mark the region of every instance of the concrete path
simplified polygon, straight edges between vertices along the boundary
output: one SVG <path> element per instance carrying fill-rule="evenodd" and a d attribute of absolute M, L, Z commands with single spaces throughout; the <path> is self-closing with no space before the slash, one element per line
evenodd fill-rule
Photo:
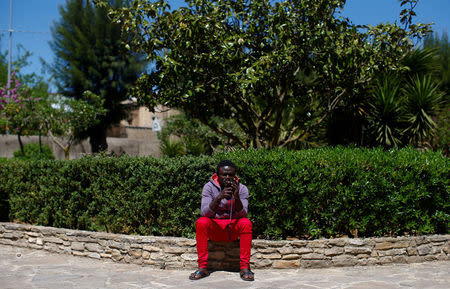
<path fill-rule="evenodd" d="M 384 289 L 393 288 L 450 288 L 450 261 L 381 266 L 316 269 L 264 270 L 254 270 L 256 279 L 253 283 L 240 280 L 238 273 L 220 271 L 214 272 L 207 278 L 196 281 L 190 281 L 187 277 L 192 270 L 158 270 L 147 267 L 130 264 L 122 264 L 66 255 L 53 254 L 48 252 L 0 245 L 0 288 L 148 288 L 280 288 L 380 288 Z"/>

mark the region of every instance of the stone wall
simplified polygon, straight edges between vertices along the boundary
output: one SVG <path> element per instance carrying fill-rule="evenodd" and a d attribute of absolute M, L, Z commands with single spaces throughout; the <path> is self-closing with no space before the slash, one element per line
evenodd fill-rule
<path fill-rule="evenodd" d="M 125 153 L 132 156 L 149 156 L 160 157 L 161 155 L 159 148 L 159 140 L 157 139 L 156 132 L 145 130 L 147 137 L 141 137 L 141 139 L 107 137 L 108 149 L 109 152 L 113 152 L 118 155 Z M 16 135 L 0 135 L 0 157 L 12 158 L 14 152 L 20 149 L 17 137 Z M 72 145 L 70 151 L 70 159 L 76 159 L 80 158 L 84 155 L 92 153 L 88 139 Z M 44 136 L 41 139 L 42 143 L 50 146 L 56 159 L 65 159 L 64 151 L 48 137 Z M 23 144 L 34 143 L 38 143 L 38 136 L 23 136 L 21 137 Z M 138 131 L 131 129 L 127 129 L 127 131 Z"/>
<path fill-rule="evenodd" d="M 370 265 L 394 263 L 412 263 L 439 260 L 450 260 L 450 235 L 430 235 L 426 236 L 409 237 L 352 239 L 346 238 L 333 239 L 280 241 L 253 240 L 251 261 L 253 268 L 310 268 L 339 266 Z M 0 223 L 0 244 L 30 248 L 65 254 L 88 257 L 96 259 L 108 259 L 118 262 L 148 265 L 160 268 L 196 268 L 196 243 L 193 239 L 170 237 L 134 236 L 95 232 L 82 231 L 9 223 Z M 230 243 L 220 242 L 209 242 L 209 266 L 213 269 L 239 270 L 239 241 Z"/>

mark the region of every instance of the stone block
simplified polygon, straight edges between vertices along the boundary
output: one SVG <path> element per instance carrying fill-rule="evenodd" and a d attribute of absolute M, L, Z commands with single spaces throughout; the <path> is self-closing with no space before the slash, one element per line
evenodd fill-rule
<path fill-rule="evenodd" d="M 406 255 L 406 249 L 404 248 L 400 248 L 402 249 L 392 249 L 378 252 L 379 256 L 391 256 L 402 255 Z"/>
<path fill-rule="evenodd" d="M 26 236 L 27 235 L 31 237 L 38 237 L 42 235 L 37 232 L 26 232 Z"/>
<path fill-rule="evenodd" d="M 272 265 L 272 268 L 281 269 L 285 269 L 298 268 L 300 265 L 300 260 L 275 260 Z"/>
<path fill-rule="evenodd" d="M 365 259 L 370 257 L 370 255 L 368 254 L 360 254 L 356 255 L 356 258 L 359 259 Z"/>
<path fill-rule="evenodd" d="M 330 264 L 329 260 L 302 260 L 301 263 L 301 267 L 308 268 L 322 268 L 329 267 Z"/>
<path fill-rule="evenodd" d="M 120 242 L 112 241 L 108 241 L 108 246 L 111 248 L 118 249 L 122 250 L 127 251 L 130 249 L 130 244 L 118 243 Z"/>
<path fill-rule="evenodd" d="M 407 263 L 407 257 L 405 256 L 394 256 L 393 259 L 393 263 Z"/>
<path fill-rule="evenodd" d="M 379 263 L 382 264 L 389 264 L 393 262 L 393 257 L 391 256 L 385 256 L 383 257 L 379 257 Z"/>
<path fill-rule="evenodd" d="M 135 243 L 131 243 L 130 246 L 130 248 L 137 249 L 142 249 L 143 245 L 141 244 Z"/>
<path fill-rule="evenodd" d="M 314 251 L 310 248 L 302 247 L 301 248 L 293 249 L 292 253 L 299 254 L 304 254 L 311 253 Z"/>
<path fill-rule="evenodd" d="M 292 241 L 292 245 L 299 248 L 304 247 L 308 244 L 308 242 L 304 240 L 300 240 L 296 241 Z"/>
<path fill-rule="evenodd" d="M 264 256 L 260 253 L 256 253 L 250 257 L 260 259 L 264 258 L 262 257 Z"/>
<path fill-rule="evenodd" d="M 324 254 L 325 254 L 325 250 L 328 250 L 325 248 L 311 248 L 313 249 L 313 253 Z"/>
<path fill-rule="evenodd" d="M 154 252 L 150 254 L 150 259 L 155 260 L 162 260 L 162 261 L 166 260 L 168 256 L 167 255 L 160 252 Z"/>
<path fill-rule="evenodd" d="M 122 261 L 124 258 L 124 256 L 122 255 L 112 255 L 111 259 L 117 262 Z"/>
<path fill-rule="evenodd" d="M 375 249 L 378 250 L 385 250 L 392 249 L 393 247 L 393 243 L 389 242 L 382 242 L 384 243 L 379 243 L 375 245 Z"/>
<path fill-rule="evenodd" d="M 427 255 L 431 253 L 432 252 L 432 248 L 434 248 L 430 245 L 426 244 L 425 245 L 421 245 L 417 247 L 418 254 L 421 256 Z"/>
<path fill-rule="evenodd" d="M 263 253 L 273 253 L 278 252 L 278 249 L 276 248 L 261 248 L 257 249 L 258 252 Z"/>
<path fill-rule="evenodd" d="M 39 250 L 43 248 L 43 247 L 42 245 L 38 245 L 31 243 L 30 245 L 29 243 L 27 247 L 30 248 L 35 249 L 39 249 Z"/>
<path fill-rule="evenodd" d="M 77 251 L 72 251 L 72 255 L 77 256 L 86 256 L 87 254 L 88 253 Z"/>
<path fill-rule="evenodd" d="M 442 247 L 442 251 L 446 253 L 446 254 L 450 254 L 450 245 L 448 242 Z"/>
<path fill-rule="evenodd" d="M 314 241 L 309 241 L 307 245 L 307 247 L 312 248 L 327 248 L 328 246 L 326 240 L 312 240 Z"/>
<path fill-rule="evenodd" d="M 96 253 L 89 253 L 87 256 L 94 259 L 101 259 L 101 258 L 100 254 Z"/>
<path fill-rule="evenodd" d="M 35 243 L 36 242 L 36 238 L 29 237 L 28 240 L 29 243 Z"/>
<path fill-rule="evenodd" d="M 428 240 L 432 242 L 443 242 L 450 241 L 450 235 L 431 235 L 433 236 L 428 236 Z"/>
<path fill-rule="evenodd" d="M 413 247 L 409 247 L 405 250 L 407 250 L 407 253 L 409 256 L 416 255 L 418 254 L 417 249 Z"/>
<path fill-rule="evenodd" d="M 257 269 L 270 267 L 272 265 L 273 261 L 271 260 L 266 259 L 262 259 L 260 260 L 255 260 L 253 264 L 254 264 L 253 267 Z"/>
<path fill-rule="evenodd" d="M 344 253 L 344 248 L 340 247 L 331 247 L 333 248 L 325 249 L 324 254 L 327 256 L 333 256 L 340 255 Z"/>
<path fill-rule="evenodd" d="M 196 246 L 196 241 L 193 239 L 183 239 L 185 240 L 181 240 L 177 242 L 177 245 L 181 247 L 189 246 L 188 247 Z"/>
<path fill-rule="evenodd" d="M 277 253 L 273 253 L 271 254 L 262 254 L 262 258 L 267 259 L 281 259 L 281 254 Z"/>
<path fill-rule="evenodd" d="M 424 255 L 424 260 L 427 261 L 436 261 L 437 259 L 437 255 L 426 255 L 425 257 Z"/>
<path fill-rule="evenodd" d="M 132 250 L 128 251 L 128 254 L 133 257 L 136 258 L 140 258 L 142 255 L 142 250 Z"/>
<path fill-rule="evenodd" d="M 61 252 L 70 254 L 72 251 L 72 249 L 71 248 L 67 246 L 62 246 L 62 245 L 57 248 L 59 248 Z"/>
<path fill-rule="evenodd" d="M 145 244 L 151 244 L 156 243 L 156 241 L 154 237 L 142 237 L 142 240 L 141 238 L 140 243 Z"/>
<path fill-rule="evenodd" d="M 301 256 L 303 258 L 301 259 L 308 260 L 321 260 L 325 259 L 325 256 L 321 254 L 313 253 L 307 253 L 309 254 L 305 254 Z"/>
<path fill-rule="evenodd" d="M 292 253 L 293 249 L 292 247 L 282 247 L 277 249 L 280 254 L 284 255 Z"/>
<path fill-rule="evenodd" d="M 336 246 L 341 247 L 345 246 L 346 242 L 346 240 L 349 240 L 347 239 L 340 238 L 336 239 L 332 239 L 328 240 L 328 244 L 331 246 Z"/>
<path fill-rule="evenodd" d="M 73 240 L 80 242 L 87 243 L 96 243 L 97 241 L 98 240 L 90 237 L 77 237 Z"/>
<path fill-rule="evenodd" d="M 45 243 L 52 243 L 59 244 L 63 244 L 63 240 L 59 238 L 51 236 L 49 237 L 44 237 L 43 240 Z"/>
<path fill-rule="evenodd" d="M 151 245 L 144 245 L 143 248 L 143 250 L 151 252 L 157 252 L 161 251 L 161 248 Z"/>
<path fill-rule="evenodd" d="M 346 242 L 346 244 L 353 246 L 362 246 L 366 245 L 364 241 L 361 239 L 347 239 Z"/>
<path fill-rule="evenodd" d="M 351 256 L 343 255 L 339 255 L 341 256 L 336 256 L 332 258 L 332 263 L 333 265 L 338 267 L 349 266 L 354 266 L 357 262 L 357 260 Z"/>
<path fill-rule="evenodd" d="M 430 240 L 425 236 L 418 236 L 420 237 L 415 237 L 414 240 L 417 245 L 421 245 L 430 243 Z"/>
<path fill-rule="evenodd" d="M 358 254 L 362 254 L 371 253 L 372 251 L 372 249 L 368 247 L 345 247 L 345 253 L 356 255 Z"/>
<path fill-rule="evenodd" d="M 181 254 L 186 252 L 186 248 L 182 247 L 171 246 L 167 246 L 163 248 L 163 251 L 167 253 L 174 254 Z"/>
<path fill-rule="evenodd" d="M 299 256 L 301 255 L 295 254 L 286 254 L 288 255 L 283 255 L 282 258 L 284 260 L 294 260 L 299 259 Z"/>
<path fill-rule="evenodd" d="M 99 245 L 95 243 L 89 243 L 85 244 L 85 249 L 92 252 L 103 252 L 103 248 Z"/>
<path fill-rule="evenodd" d="M 143 251 L 142 254 L 142 258 L 145 259 L 149 259 L 150 257 L 150 253 L 147 251 Z"/>
<path fill-rule="evenodd" d="M 181 257 L 183 260 L 190 261 L 196 261 L 198 257 L 197 254 L 187 253 L 185 253 L 181 255 Z"/>
<path fill-rule="evenodd" d="M 112 254 L 104 253 L 100 253 L 101 258 L 112 258 Z"/>
<path fill-rule="evenodd" d="M 84 243 L 78 242 L 73 242 L 71 245 L 72 250 L 83 251 L 84 251 Z"/>
<path fill-rule="evenodd" d="M 4 234 L 0 237 L 7 239 L 16 240 L 19 238 L 17 234 L 9 233 L 3 233 Z"/>
<path fill-rule="evenodd" d="M 44 245 L 43 249 L 50 252 L 58 252 L 60 251 L 57 245 L 53 243 L 48 243 Z"/>
<path fill-rule="evenodd" d="M 420 256 L 408 256 L 406 260 L 408 264 L 409 263 L 419 263 L 424 261 L 424 258 Z"/>
<path fill-rule="evenodd" d="M 150 260 L 144 260 L 143 263 L 147 265 L 156 266 L 157 266 L 161 263 L 159 262 L 157 262 L 153 260 L 149 259 Z"/>

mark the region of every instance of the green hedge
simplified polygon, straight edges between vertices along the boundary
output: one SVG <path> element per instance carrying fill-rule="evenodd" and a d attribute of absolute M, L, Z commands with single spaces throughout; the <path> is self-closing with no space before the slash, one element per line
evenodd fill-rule
<path fill-rule="evenodd" d="M 338 147 L 303 151 L 291 151 L 279 150 L 239 151 L 207 157 L 156 158 L 126 157 L 117 158 L 103 157 L 86 157 L 78 160 L 64 161 L 14 161 L 0 162 L 0 200 L 1 218 L 49 226 L 145 235 L 195 236 L 195 219 L 200 216 L 201 189 L 213 172 L 219 160 L 229 158 L 238 165 L 240 180 L 250 188 L 250 217 L 254 224 L 254 235 L 269 239 L 277 239 L 292 236 L 303 238 L 331 237 L 357 232 L 359 236 L 375 236 L 409 234 L 448 233 L 450 217 L 449 198 L 450 161 L 438 153 L 417 151 L 409 149 L 387 151 Z"/>

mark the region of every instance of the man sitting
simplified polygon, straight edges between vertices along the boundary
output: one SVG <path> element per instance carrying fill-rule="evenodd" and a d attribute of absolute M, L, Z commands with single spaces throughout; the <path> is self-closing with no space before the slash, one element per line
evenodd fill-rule
<path fill-rule="evenodd" d="M 254 274 L 249 268 L 251 250 L 252 234 L 252 224 L 250 220 L 246 218 L 248 210 L 248 190 L 246 186 L 239 183 L 239 179 L 236 175 L 236 167 L 230 160 L 225 160 L 218 163 L 216 172 L 208 183 L 204 185 L 202 193 L 201 210 L 202 216 L 196 221 L 196 236 L 198 260 L 198 270 L 190 275 L 188 279 L 195 280 L 210 276 L 207 269 L 208 251 L 207 243 L 208 239 L 214 241 L 234 241 L 240 238 L 240 275 L 243 280 L 248 281 L 254 281 Z"/>

